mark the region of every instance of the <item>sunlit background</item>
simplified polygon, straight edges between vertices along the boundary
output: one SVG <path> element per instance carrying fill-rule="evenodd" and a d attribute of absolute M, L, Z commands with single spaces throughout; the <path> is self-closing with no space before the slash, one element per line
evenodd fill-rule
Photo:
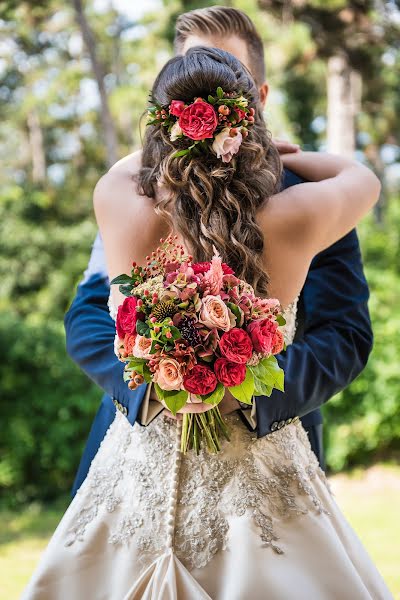
<path fill-rule="evenodd" d="M 68 495 L 101 393 L 72 363 L 65 353 L 63 318 L 85 266 L 96 231 L 91 200 L 94 184 L 112 163 L 140 146 L 139 122 L 155 74 L 171 55 L 175 18 L 180 12 L 216 3 L 179 0 L 90 0 L 82 1 L 24 0 L 0 3 L 0 146 L 3 165 L 0 174 L 0 342 L 1 346 L 0 459 L 0 600 L 17 598 L 68 503 Z M 338 500 L 396 596 L 400 599 L 400 525 L 398 514 L 400 495 L 400 257 L 399 246 L 400 224 L 400 15 L 398 2 L 323 0 L 284 2 L 280 0 L 233 0 L 224 4 L 243 9 L 255 20 L 265 43 L 268 80 L 271 90 L 265 116 L 275 136 L 293 139 L 309 149 L 327 149 L 355 155 L 376 171 L 383 183 L 381 200 L 375 210 L 359 227 L 366 272 L 371 288 L 370 308 L 375 332 L 375 346 L 367 368 L 352 386 L 325 406 L 327 463 Z"/>

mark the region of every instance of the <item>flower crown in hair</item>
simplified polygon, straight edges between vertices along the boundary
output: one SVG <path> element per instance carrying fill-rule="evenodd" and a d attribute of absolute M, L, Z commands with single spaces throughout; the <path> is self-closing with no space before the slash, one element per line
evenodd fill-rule
<path fill-rule="evenodd" d="M 147 125 L 158 125 L 166 127 L 172 142 L 179 140 L 185 146 L 190 139 L 193 143 L 189 146 L 178 150 L 173 156 L 178 157 L 192 154 L 196 155 L 204 151 L 212 152 L 225 163 L 230 162 L 234 155 L 238 152 L 243 139 L 247 137 L 249 133 L 248 127 L 254 125 L 255 108 L 249 108 L 247 99 L 241 95 L 233 93 L 225 93 L 220 86 L 216 91 L 216 96 L 209 95 L 207 101 L 200 97 L 194 99 L 192 103 L 187 104 L 180 100 L 172 100 L 169 106 L 165 107 L 155 104 L 148 109 L 148 120 Z"/>

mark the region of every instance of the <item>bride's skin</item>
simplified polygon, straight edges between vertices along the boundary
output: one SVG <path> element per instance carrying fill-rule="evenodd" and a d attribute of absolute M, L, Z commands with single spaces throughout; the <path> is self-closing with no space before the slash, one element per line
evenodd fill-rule
<path fill-rule="evenodd" d="M 283 165 L 310 182 L 291 187 L 269 198 L 258 211 L 257 221 L 264 234 L 265 248 L 263 257 L 264 267 L 269 276 L 270 296 L 278 298 L 284 308 L 296 298 L 303 286 L 313 257 L 349 232 L 379 199 L 380 182 L 372 172 L 361 164 L 339 157 L 326 154 L 298 152 L 282 156 Z M 97 184 L 94 194 L 94 208 L 104 245 L 110 279 L 121 273 L 130 273 L 132 261 L 145 266 L 145 256 L 151 253 L 158 244 L 161 237 L 166 237 L 170 232 L 166 222 L 154 213 L 154 200 L 139 194 L 131 177 L 123 181 L 116 170 L 112 169 Z M 237 402 L 228 392 L 219 406 L 224 415 L 238 408 Z M 130 171 L 133 176 L 140 168 L 141 150 L 130 156 Z M 180 412 L 203 412 L 210 409 L 210 405 L 200 403 L 185 406 Z M 114 288 L 113 293 L 114 301 L 120 303 L 124 297 Z"/>

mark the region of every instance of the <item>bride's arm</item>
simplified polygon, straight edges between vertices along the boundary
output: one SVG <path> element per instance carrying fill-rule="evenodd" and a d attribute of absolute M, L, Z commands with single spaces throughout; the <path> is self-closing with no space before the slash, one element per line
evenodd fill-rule
<path fill-rule="evenodd" d="M 369 211 L 379 198 L 380 182 L 371 170 L 361 164 L 351 160 L 328 154 L 304 152 L 282 156 L 284 165 L 308 181 L 285 190 L 271 198 L 266 206 L 265 217 L 268 221 L 271 217 L 278 227 L 276 235 L 284 235 L 284 229 L 294 244 L 313 256 L 329 246 L 353 229 L 361 218 Z"/>

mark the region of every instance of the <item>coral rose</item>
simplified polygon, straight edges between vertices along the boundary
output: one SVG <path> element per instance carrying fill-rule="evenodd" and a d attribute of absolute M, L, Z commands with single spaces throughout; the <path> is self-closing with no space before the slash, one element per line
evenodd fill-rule
<path fill-rule="evenodd" d="M 116 321 L 116 327 L 118 335 L 121 339 L 124 339 L 126 334 L 132 334 L 136 333 L 136 323 L 138 318 L 138 314 L 136 310 L 137 302 L 136 297 L 130 296 L 125 298 L 123 303 L 119 306 Z"/>
<path fill-rule="evenodd" d="M 137 335 L 135 341 L 132 354 L 136 357 L 146 359 L 152 358 L 152 356 L 149 352 L 151 347 L 152 341 L 150 338 L 146 338 L 145 336 Z"/>
<path fill-rule="evenodd" d="M 219 296 L 207 295 L 202 300 L 199 318 L 199 321 L 211 329 L 215 327 L 215 328 L 227 331 L 233 327 L 236 321 L 235 317 L 233 314 Z"/>
<path fill-rule="evenodd" d="M 251 358 L 253 351 L 253 344 L 248 334 L 242 328 L 235 327 L 222 335 L 219 346 L 221 352 L 229 361 L 244 364 Z"/>
<path fill-rule="evenodd" d="M 186 107 L 182 112 L 179 118 L 179 125 L 184 134 L 188 137 L 194 140 L 202 140 L 208 138 L 212 138 L 218 122 L 215 110 L 209 103 L 200 100 Z"/>
<path fill-rule="evenodd" d="M 158 363 L 158 367 L 153 376 L 153 381 L 158 384 L 161 389 L 166 390 L 180 390 L 182 385 L 183 379 L 180 364 L 175 359 L 169 358 L 164 358 Z"/>
<path fill-rule="evenodd" d="M 256 352 L 260 352 L 267 355 L 271 354 L 274 344 L 275 336 L 278 326 L 277 322 L 266 319 L 260 319 L 250 322 L 247 326 L 247 332 L 248 332 Z"/>
<path fill-rule="evenodd" d="M 243 364 L 239 364 L 229 361 L 225 358 L 218 358 L 214 365 L 214 370 L 218 380 L 226 387 L 232 387 L 241 384 L 244 380 L 246 376 L 246 366 Z"/>
<path fill-rule="evenodd" d="M 239 130 L 234 137 L 231 137 L 229 128 L 225 128 L 216 136 L 214 141 L 212 145 L 212 149 L 219 159 L 220 157 L 224 163 L 228 163 L 232 158 L 234 154 L 238 153 L 243 138 Z"/>
<path fill-rule="evenodd" d="M 186 374 L 183 380 L 183 383 L 186 390 L 193 394 L 200 395 L 205 395 L 214 391 L 217 385 L 217 380 L 216 376 L 209 366 L 197 364 Z"/>
<path fill-rule="evenodd" d="M 272 354 L 274 355 L 278 354 L 283 351 L 284 345 L 284 336 L 281 330 L 277 329 L 275 333 L 274 340 L 273 339 Z"/>
<path fill-rule="evenodd" d="M 124 338 L 124 349 L 127 355 L 130 356 L 133 354 L 133 350 L 135 343 L 137 337 L 138 337 L 136 333 L 132 334 L 127 333 Z"/>

